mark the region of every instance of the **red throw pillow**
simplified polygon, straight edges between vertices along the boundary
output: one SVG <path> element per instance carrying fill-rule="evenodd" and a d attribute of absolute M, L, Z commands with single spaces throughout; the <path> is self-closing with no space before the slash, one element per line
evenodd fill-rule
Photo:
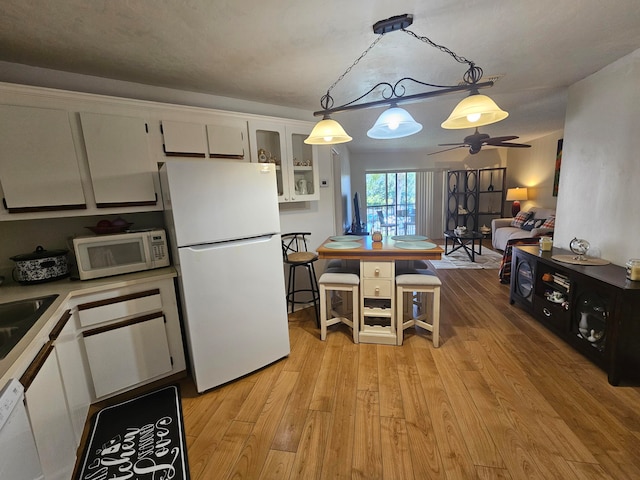
<path fill-rule="evenodd" d="M 550 215 L 552 216 L 548 217 L 542 225 L 541 228 L 549 229 L 553 230 L 555 225 L 555 215 Z"/>
<path fill-rule="evenodd" d="M 514 218 L 511 223 L 511 226 L 519 228 L 521 228 L 524 223 L 525 222 L 531 217 L 532 213 L 528 212 L 520 211 Z"/>

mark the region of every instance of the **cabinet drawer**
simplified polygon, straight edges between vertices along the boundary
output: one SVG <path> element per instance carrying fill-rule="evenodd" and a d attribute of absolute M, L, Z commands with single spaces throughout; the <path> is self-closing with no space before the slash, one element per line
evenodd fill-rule
<path fill-rule="evenodd" d="M 391 297 L 392 287 L 392 280 L 387 278 L 388 279 L 368 279 L 364 278 L 362 283 L 363 295 L 366 297 L 384 297 L 388 298 Z"/>
<path fill-rule="evenodd" d="M 392 268 L 392 262 L 363 262 L 363 277 L 368 278 L 391 278 L 392 274 L 391 270 Z"/>
<path fill-rule="evenodd" d="M 534 301 L 533 311 L 535 316 L 551 327 L 563 333 L 569 332 L 570 313 L 559 304 L 556 304 L 547 300 L 543 297 L 536 295 Z"/>
<path fill-rule="evenodd" d="M 162 306 L 160 291 L 159 289 L 153 289 L 112 298 L 78 305 L 78 313 L 81 325 L 85 327 L 112 320 L 116 320 L 122 318 L 146 312 L 161 310 Z"/>
<path fill-rule="evenodd" d="M 121 327 L 108 330 L 97 329 L 83 333 L 86 352 L 96 394 L 98 398 L 138 384 L 170 371 L 172 367 L 163 315 L 159 314 L 156 318 L 144 318 L 136 323 L 126 323 Z"/>

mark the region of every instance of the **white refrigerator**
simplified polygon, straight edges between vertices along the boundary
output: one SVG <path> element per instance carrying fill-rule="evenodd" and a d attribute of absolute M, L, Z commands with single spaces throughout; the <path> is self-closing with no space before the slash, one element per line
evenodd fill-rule
<path fill-rule="evenodd" d="M 182 305 L 182 312 L 193 377 L 198 393 L 238 378 L 287 356 L 290 350 L 275 169 L 273 164 L 239 163 L 229 161 L 177 160 L 165 162 L 160 171 L 166 221 L 174 262 L 177 269 Z"/>

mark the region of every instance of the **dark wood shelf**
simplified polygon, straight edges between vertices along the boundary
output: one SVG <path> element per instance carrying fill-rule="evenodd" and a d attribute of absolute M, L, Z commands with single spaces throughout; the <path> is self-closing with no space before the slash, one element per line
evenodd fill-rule
<path fill-rule="evenodd" d="M 555 255 L 572 255 L 568 250 L 554 248 L 549 252 L 541 252 L 537 246 L 520 246 L 513 249 L 510 295 L 510 304 L 516 303 L 526 310 L 536 319 L 577 350 L 606 371 L 610 385 L 618 385 L 622 379 L 633 380 L 636 385 L 640 380 L 640 282 L 632 282 L 626 278 L 626 268 L 612 264 L 593 266 L 574 265 L 557 261 L 551 258 Z M 569 282 L 568 287 L 541 277 L 549 274 L 564 277 Z M 548 292 L 559 291 L 565 296 L 565 301 L 557 303 L 547 299 Z"/>

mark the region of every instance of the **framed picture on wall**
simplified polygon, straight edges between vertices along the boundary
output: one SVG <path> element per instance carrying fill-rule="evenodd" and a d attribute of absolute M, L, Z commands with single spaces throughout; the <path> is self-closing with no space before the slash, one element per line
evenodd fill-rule
<path fill-rule="evenodd" d="M 559 181 L 561 166 L 562 155 L 563 143 L 563 139 L 559 139 L 557 145 L 557 149 L 555 165 L 554 178 L 553 192 L 553 196 L 558 196 Z"/>

